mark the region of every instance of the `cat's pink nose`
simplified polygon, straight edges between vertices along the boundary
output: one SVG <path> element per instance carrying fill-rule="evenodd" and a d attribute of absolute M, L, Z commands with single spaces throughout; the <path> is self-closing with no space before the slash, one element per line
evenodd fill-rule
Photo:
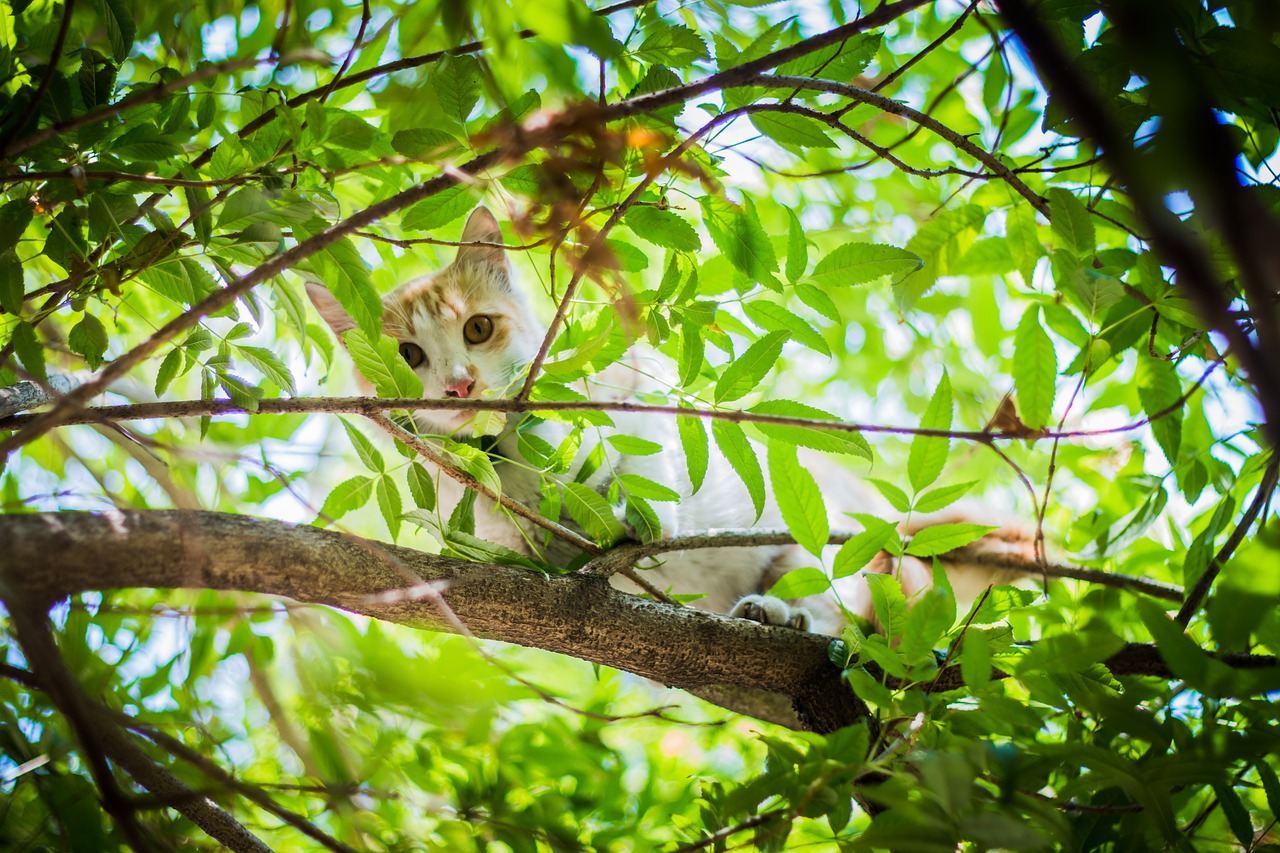
<path fill-rule="evenodd" d="M 466 398 L 470 396 L 475 384 L 474 380 L 468 377 L 463 377 L 457 379 L 446 385 L 446 396 L 456 398 Z"/>

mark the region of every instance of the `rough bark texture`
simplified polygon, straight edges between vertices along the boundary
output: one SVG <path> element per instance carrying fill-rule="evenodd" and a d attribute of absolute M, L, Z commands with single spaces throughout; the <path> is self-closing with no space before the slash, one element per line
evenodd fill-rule
<path fill-rule="evenodd" d="M 753 690 L 781 694 L 790 699 L 803 726 L 818 731 L 831 731 L 859 720 L 866 709 L 839 681 L 839 673 L 826 657 L 830 638 L 662 604 L 617 591 L 601 578 L 578 575 L 548 577 L 520 568 L 470 563 L 312 527 L 220 513 L 188 511 L 118 511 L 101 514 L 69 513 L 0 516 L 0 595 L 39 607 L 76 592 L 137 587 L 212 589 L 281 595 L 303 602 L 328 605 L 392 622 L 430 630 L 457 631 L 460 623 L 476 636 L 550 650 L 621 669 L 694 692 L 717 685 L 749 689 L 716 693 L 748 698 Z"/>

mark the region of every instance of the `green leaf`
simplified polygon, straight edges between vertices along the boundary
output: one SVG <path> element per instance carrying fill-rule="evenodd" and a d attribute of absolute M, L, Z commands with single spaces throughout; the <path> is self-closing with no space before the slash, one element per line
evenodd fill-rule
<path fill-rule="evenodd" d="M 236 406 L 248 412 L 254 412 L 258 410 L 258 405 L 263 396 L 262 390 L 236 375 L 228 372 L 218 372 L 217 377 L 217 383 Z"/>
<path fill-rule="evenodd" d="M 338 110 L 326 109 L 327 132 L 324 137 L 327 145 L 342 148 L 354 152 L 365 152 L 369 150 L 377 136 L 377 130 L 362 118 L 354 114 Z"/>
<path fill-rule="evenodd" d="M 868 565 L 886 546 L 897 535 L 894 523 L 883 521 L 869 524 L 865 530 L 855 535 L 842 544 L 834 559 L 833 566 L 833 576 L 838 579 L 854 574 Z"/>
<path fill-rule="evenodd" d="M 26 198 L 10 201 L 0 207 L 0 252 L 7 252 L 16 246 L 33 218 L 33 204 Z"/>
<path fill-rule="evenodd" d="M 872 572 L 865 575 L 872 598 L 875 615 L 886 637 L 892 640 L 901 636 L 905 621 L 907 606 L 905 597 L 897 580 L 890 575 Z"/>
<path fill-rule="evenodd" d="M 712 423 L 712 434 L 718 448 L 728 461 L 743 483 L 751 499 L 758 521 L 765 504 L 765 486 L 763 472 L 758 461 L 755 449 L 748 440 L 742 427 L 735 423 L 715 419 Z"/>
<path fill-rule="evenodd" d="M 627 435 L 612 435 L 607 437 L 607 441 L 620 453 L 635 456 L 646 456 L 658 453 L 663 450 L 663 445 L 649 440 Z"/>
<path fill-rule="evenodd" d="M 1265 758 L 1259 758 L 1254 765 L 1264 790 L 1269 808 L 1273 816 L 1280 816 L 1280 782 L 1275 771 L 1268 763 Z"/>
<path fill-rule="evenodd" d="M 1041 638 L 1018 662 L 1016 671 L 1019 675 L 1030 674 L 1079 672 L 1096 663 L 1104 661 L 1124 646 L 1124 640 L 1105 630 L 1093 628 L 1088 628 Z M 1149 604 L 1146 600 L 1138 599 L 1138 605 Z"/>
<path fill-rule="evenodd" d="M 381 333 L 382 304 L 371 278 L 368 265 L 349 238 L 343 238 L 312 255 L 311 262 L 320 279 L 356 323 L 368 340 L 376 340 Z M 397 358 L 403 365 L 403 359 Z"/>
<path fill-rule="evenodd" d="M 94 0 L 94 6 L 106 26 L 107 35 L 112 47 L 113 58 L 116 63 L 121 63 L 128 57 L 136 34 L 136 25 L 128 5 L 122 0 Z"/>
<path fill-rule="evenodd" d="M 741 271 L 752 281 L 764 283 L 772 282 L 777 263 L 772 244 L 760 225 L 753 206 L 741 208 L 710 195 L 702 199 L 705 223 L 714 243 L 734 267 Z"/>
<path fill-rule="evenodd" d="M 638 236 L 654 245 L 686 252 L 695 252 L 701 250 L 701 242 L 693 226 L 672 211 L 650 206 L 635 206 L 630 208 L 624 218 L 625 224 Z"/>
<path fill-rule="evenodd" d="M 645 63 L 663 65 L 675 68 L 684 68 L 709 56 L 705 41 L 689 27 L 661 25 L 646 37 L 642 44 L 632 54 Z"/>
<path fill-rule="evenodd" d="M 803 277 L 807 269 L 808 259 L 808 243 L 798 217 L 793 209 L 788 206 L 787 210 L 789 226 L 788 233 L 788 249 L 785 270 L 786 277 L 793 285 Z"/>
<path fill-rule="evenodd" d="M 769 111 L 750 113 L 750 121 L 761 133 L 779 143 L 804 147 L 834 148 L 838 144 L 826 133 L 826 126 L 821 122 L 806 115 Z"/>
<path fill-rule="evenodd" d="M 644 499 L 633 494 L 629 494 L 626 499 L 624 514 L 625 519 L 641 542 L 648 543 L 659 541 L 662 537 L 661 523 L 655 511 Z"/>
<path fill-rule="evenodd" d="M 386 335 L 380 335 L 372 341 L 360 328 L 345 332 L 343 338 L 360 373 L 374 385 L 380 397 L 420 398 L 424 394 L 421 381 L 400 355 L 397 342 Z"/>
<path fill-rule="evenodd" d="M 25 290 L 23 267 L 15 251 L 11 249 L 0 253 L 0 308 L 12 315 L 17 316 L 21 314 L 24 302 Z"/>
<path fill-rule="evenodd" d="M 898 649 L 909 662 L 928 656 L 932 662 L 931 652 L 950 628 L 956 616 L 956 604 L 953 594 L 948 590 L 934 585 L 924 592 L 907 612 L 904 623 L 903 640 Z"/>
<path fill-rule="evenodd" d="M 460 442 L 448 441 L 444 447 L 448 457 L 456 466 L 495 494 L 502 494 L 502 483 L 488 454 L 474 446 Z"/>
<path fill-rule="evenodd" d="M 334 521 L 353 510 L 367 505 L 373 493 L 373 479 L 366 476 L 355 476 L 337 485 L 327 497 L 316 522 L 320 526 L 324 526 L 330 521 Z"/>
<path fill-rule="evenodd" d="M 605 19 L 597 15 L 581 0 L 541 0 L 535 3 L 516 3 L 511 9 L 522 26 L 538 33 L 539 39 L 552 44 L 567 45 L 581 45 L 588 48 L 598 57 L 606 59 L 618 56 L 622 51 L 622 47 L 613 37 L 609 26 Z"/>
<path fill-rule="evenodd" d="M 911 511 L 911 502 L 909 496 L 899 487 L 887 481 L 877 478 L 867 478 L 867 482 L 874 486 L 896 511 L 906 513 Z"/>
<path fill-rule="evenodd" d="M 908 474 L 912 487 L 917 493 L 932 484 L 942 472 L 949 454 L 950 442 L 948 438 L 918 435 L 912 441 L 908 462 Z M 948 374 L 944 372 L 921 422 L 921 428 L 942 431 L 950 431 L 952 422 L 952 391 Z"/>
<path fill-rule="evenodd" d="M 420 464 L 416 462 L 411 462 L 408 471 L 407 480 L 411 497 L 416 505 L 426 511 L 433 511 L 437 504 L 435 485 L 431 474 Z"/>
<path fill-rule="evenodd" d="M 479 64 L 474 57 L 467 55 L 447 56 L 436 64 L 434 72 L 429 78 L 445 115 L 460 126 L 465 124 L 480 97 L 481 85 Z"/>
<path fill-rule="evenodd" d="M 709 461 L 709 442 L 705 426 L 699 417 L 677 416 L 677 427 L 693 492 L 699 491 L 704 481 Z"/>
<path fill-rule="evenodd" d="M 376 498 L 382 516 L 394 541 L 398 539 L 401 528 L 401 516 L 403 512 L 403 507 L 400 493 L 391 477 L 384 474 L 376 480 Z"/>
<path fill-rule="evenodd" d="M 108 337 L 106 329 L 96 317 L 86 313 L 81 320 L 70 332 L 67 340 L 68 346 L 71 350 L 84 356 L 89 367 L 95 369 L 101 365 L 108 345 Z"/>
<path fill-rule="evenodd" d="M 1170 464 L 1176 464 L 1181 443 L 1184 404 L 1178 405 L 1181 394 L 1181 383 L 1173 362 L 1140 354 L 1135 379 L 1139 399 L 1147 416 L 1151 421 L 1153 435 Z"/>
<path fill-rule="evenodd" d="M 1023 422 L 1029 427 L 1038 429 L 1048 424 L 1052 415 L 1057 367 L 1055 351 L 1051 339 L 1039 323 L 1039 305 L 1032 305 L 1024 314 L 1016 331 L 1013 371 L 1019 411 Z"/>
<path fill-rule="evenodd" d="M 293 377 L 278 355 L 273 351 L 263 347 L 244 345 L 236 345 L 237 356 L 258 370 L 263 376 L 283 390 L 292 395 L 296 393 Z"/>
<path fill-rule="evenodd" d="M 353 426 L 344 418 L 339 419 L 361 462 L 371 471 L 375 473 L 381 473 L 385 471 L 385 463 L 381 454 L 367 437 Z"/>
<path fill-rule="evenodd" d="M 970 481 L 964 483 L 933 489 L 923 495 L 915 502 L 914 511 L 922 513 L 929 513 L 945 508 L 964 495 L 975 485 L 977 481 Z"/>
<path fill-rule="evenodd" d="M 22 366 L 29 374 L 42 381 L 47 380 L 46 369 L 43 346 L 38 342 L 34 328 L 29 322 L 24 321 L 17 324 L 13 329 L 11 341 L 14 352 Z"/>
<path fill-rule="evenodd" d="M 873 458 L 870 446 L 859 432 L 849 430 L 825 429 L 818 427 L 795 426 L 756 422 L 755 427 L 763 434 L 769 438 L 799 446 L 827 452 L 857 456 L 869 461 Z M 788 400 L 769 400 L 756 404 L 749 409 L 750 413 L 779 417 L 790 417 L 817 420 L 837 420 L 834 415 L 812 406 Z"/>
<path fill-rule="evenodd" d="M 970 626 L 966 632 L 960 651 L 961 672 L 966 685 L 974 692 L 984 689 L 990 684 L 992 672 L 992 662 L 990 650 L 987 644 L 985 631 Z"/>
<path fill-rule="evenodd" d="M 784 521 L 799 544 L 820 560 L 830 534 L 829 522 L 821 491 L 812 475 L 799 464 L 794 446 L 771 440 L 768 449 L 768 462 L 770 478 L 775 498 Z"/>
<path fill-rule="evenodd" d="M 475 202 L 469 191 L 464 187 L 456 185 L 439 192 L 410 207 L 405 213 L 402 219 L 402 227 L 407 230 L 434 230 L 462 217 L 475 207 Z"/>
<path fill-rule="evenodd" d="M 784 599 L 794 599 L 823 593 L 832 586 L 830 580 L 822 570 L 814 567 L 806 567 L 793 570 L 782 576 L 768 591 L 768 595 Z"/>
<path fill-rule="evenodd" d="M 753 323 L 767 331 L 783 331 L 788 333 L 793 339 L 807 347 L 828 357 L 832 355 L 831 350 L 821 335 L 805 320 L 776 303 L 764 300 L 754 300 L 742 305 L 744 311 Z"/>
<path fill-rule="evenodd" d="M 161 397 L 176 376 L 183 361 L 182 351 L 175 347 L 169 351 L 158 369 L 155 384 L 155 390 L 157 397 Z"/>
<path fill-rule="evenodd" d="M 111 153 L 126 160 L 133 161 L 161 161 L 183 154 L 183 147 L 170 136 L 163 135 L 155 126 L 142 125 L 125 132 L 112 144 Z"/>
<path fill-rule="evenodd" d="M 253 222 L 269 222 L 280 225 L 296 225 L 308 222 L 315 216 L 315 207 L 313 202 L 299 195 L 288 193 L 273 197 L 253 187 L 245 187 L 232 194 L 220 209 L 217 221 L 217 228 L 224 231 L 242 229 Z"/>
<path fill-rule="evenodd" d="M 837 324 L 843 324 L 843 320 L 833 299 L 824 291 L 813 285 L 805 283 L 795 284 L 795 292 L 802 302 L 819 314 Z"/>
<path fill-rule="evenodd" d="M 930 526 L 921 530 L 912 536 L 906 550 L 907 554 L 920 557 L 926 557 L 944 553 L 966 545 L 980 538 L 999 527 L 968 523 L 949 523 Z"/>
<path fill-rule="evenodd" d="M 830 252 L 819 261 L 808 279 L 821 287 L 836 287 L 856 285 L 874 281 L 885 276 L 900 276 L 916 270 L 923 266 L 923 262 L 919 256 L 909 251 L 892 246 L 868 243 L 848 243 Z"/>
<path fill-rule="evenodd" d="M 435 161 L 444 154 L 461 146 L 458 140 L 451 134 L 437 128 L 414 128 L 396 132 L 391 141 L 392 148 L 398 153 L 407 158 Z"/>
<path fill-rule="evenodd" d="M 596 542 L 604 546 L 611 545 L 623 536 L 623 530 L 609 505 L 602 496 L 584 484 L 575 482 L 564 483 L 564 504 L 573 520 Z"/>
<path fill-rule="evenodd" d="M 966 620 L 975 625 L 991 624 L 1001 621 L 1010 611 L 1030 605 L 1038 596 L 1036 592 L 1005 585 L 998 585 L 991 588 L 990 592 L 986 594 L 985 599 L 980 597 L 971 608 Z"/>
<path fill-rule="evenodd" d="M 715 387 L 714 398 L 717 404 L 735 401 L 756 389 L 765 376 L 777 363 L 788 336 L 787 332 L 772 332 L 753 343 L 741 356 L 730 362 L 723 372 Z"/>
<path fill-rule="evenodd" d="M 1080 257 L 1092 254 L 1096 247 L 1096 236 L 1094 226 L 1087 209 L 1069 190 L 1059 187 L 1049 189 L 1050 218 L 1054 234 L 1058 237 L 1062 247 Z"/>
<path fill-rule="evenodd" d="M 624 473 L 617 475 L 617 479 L 626 491 L 631 495 L 650 500 L 677 502 L 681 499 L 679 493 L 668 487 L 636 474 Z"/>
<path fill-rule="evenodd" d="M 1254 843 L 1254 830 L 1248 811 L 1233 787 L 1223 783 L 1214 783 L 1212 786 L 1222 810 L 1233 833 L 1243 848 L 1247 850 L 1252 848 Z"/>

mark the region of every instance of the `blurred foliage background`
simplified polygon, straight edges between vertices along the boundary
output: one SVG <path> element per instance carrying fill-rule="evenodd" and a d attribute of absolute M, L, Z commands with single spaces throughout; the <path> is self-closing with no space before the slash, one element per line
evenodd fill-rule
<path fill-rule="evenodd" d="M 584 277 L 551 357 L 572 365 L 538 379 L 543 400 L 619 355 L 628 337 L 645 337 L 680 367 L 669 401 L 744 408 L 763 399 L 795 401 L 857 424 L 1004 432 L 1008 441 L 953 441 L 940 480 L 909 471 L 911 436 L 864 431 L 875 458 L 832 457 L 917 498 L 930 486 L 954 486 L 1045 535 L 1049 558 L 1186 587 L 1222 572 L 1185 634 L 1164 613 L 1178 605 L 1110 586 L 1054 581 L 1038 596 L 1010 593 L 979 620 L 938 625 L 924 651 L 966 643 L 964 690 L 886 689 L 852 663 L 852 682 L 876 710 L 884 740 L 868 745 L 865 727 L 822 738 L 736 717 L 636 678 L 541 652 L 439 636 L 256 596 L 143 590 L 77 595 L 54 610 L 61 652 L 89 696 L 179 740 L 344 844 L 359 850 L 904 849 L 1274 849 L 1277 812 L 1275 670 L 1233 670 L 1208 654 L 1280 650 L 1280 570 L 1263 370 L 1241 370 L 1243 345 L 1274 359 L 1275 289 L 1245 287 L 1253 260 L 1204 198 L 1216 179 L 1179 109 L 1202 101 L 1232 148 L 1226 179 L 1274 229 L 1280 20 L 1266 4 L 1188 0 L 1142 6 L 1152 30 L 1171 39 L 1143 52 L 1109 4 L 1048 1 L 1031 10 L 1089 84 L 1146 182 L 1117 180 L 1075 103 L 1039 77 L 1037 57 L 988 3 L 908 2 L 878 26 L 782 64 L 774 73 L 837 83 L 809 88 L 742 75 L 649 109 L 640 100 L 747 64 L 857 19 L 856 3 L 629 2 L 594 10 L 579 0 L 431 2 L 10 2 L 0 9 L 0 386 L 121 367 L 103 403 L 230 399 L 246 413 L 59 427 L 28 442 L 11 422 L 0 485 L 5 513 L 142 508 L 206 509 L 313 523 L 435 551 L 442 543 L 405 514 L 427 509 L 394 445 L 354 416 L 255 413 L 261 399 L 358 393 L 348 359 L 303 297 L 303 280 L 324 279 L 349 309 L 451 260 L 466 212 L 483 202 L 497 213 L 539 315 L 550 320 L 570 276 Z M 48 696 L 23 681 L 21 648 L 2 638 L 7 666 L 0 688 L 0 846 L 13 850 L 114 850 L 130 843 L 100 803 L 81 748 Z M 1150 244 L 1142 212 L 1153 196 L 1209 257 L 1229 336 Z M 328 228 L 441 174 L 466 180 L 354 229 L 209 311 L 195 307 Z M 277 850 L 312 849 L 316 842 L 179 756 L 164 761 Z M 1115 677 L 1100 662 L 1124 643 L 1156 641 L 1176 679 Z M 761 339 L 779 342 L 746 396 L 718 393 L 723 369 Z M 173 808 L 141 811 L 152 844 L 216 846 Z M 885 775 L 875 819 L 851 806 L 849 784 L 868 767 Z M 141 359 L 120 360 L 176 317 L 192 321 Z M 953 415 L 928 406 L 940 387 L 951 388 Z M 624 201 L 630 208 L 604 240 L 600 230 Z M 466 164 L 496 147 L 504 153 L 478 170 Z M 1230 561 L 1214 556 L 1244 526 Z M 677 159 L 658 160 L 701 129 Z M 1179 101 L 1187 67 L 1198 88 Z M 992 661 L 1018 677 L 991 681 Z"/>

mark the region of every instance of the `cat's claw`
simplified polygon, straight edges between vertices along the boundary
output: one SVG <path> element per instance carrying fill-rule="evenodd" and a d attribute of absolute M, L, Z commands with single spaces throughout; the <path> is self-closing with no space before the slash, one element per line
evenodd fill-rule
<path fill-rule="evenodd" d="M 768 625 L 788 627 L 803 631 L 809 631 L 812 623 L 812 615 L 807 609 L 791 605 L 779 598 L 763 595 L 749 595 L 739 600 L 730 613 L 730 616 L 746 619 Z"/>

